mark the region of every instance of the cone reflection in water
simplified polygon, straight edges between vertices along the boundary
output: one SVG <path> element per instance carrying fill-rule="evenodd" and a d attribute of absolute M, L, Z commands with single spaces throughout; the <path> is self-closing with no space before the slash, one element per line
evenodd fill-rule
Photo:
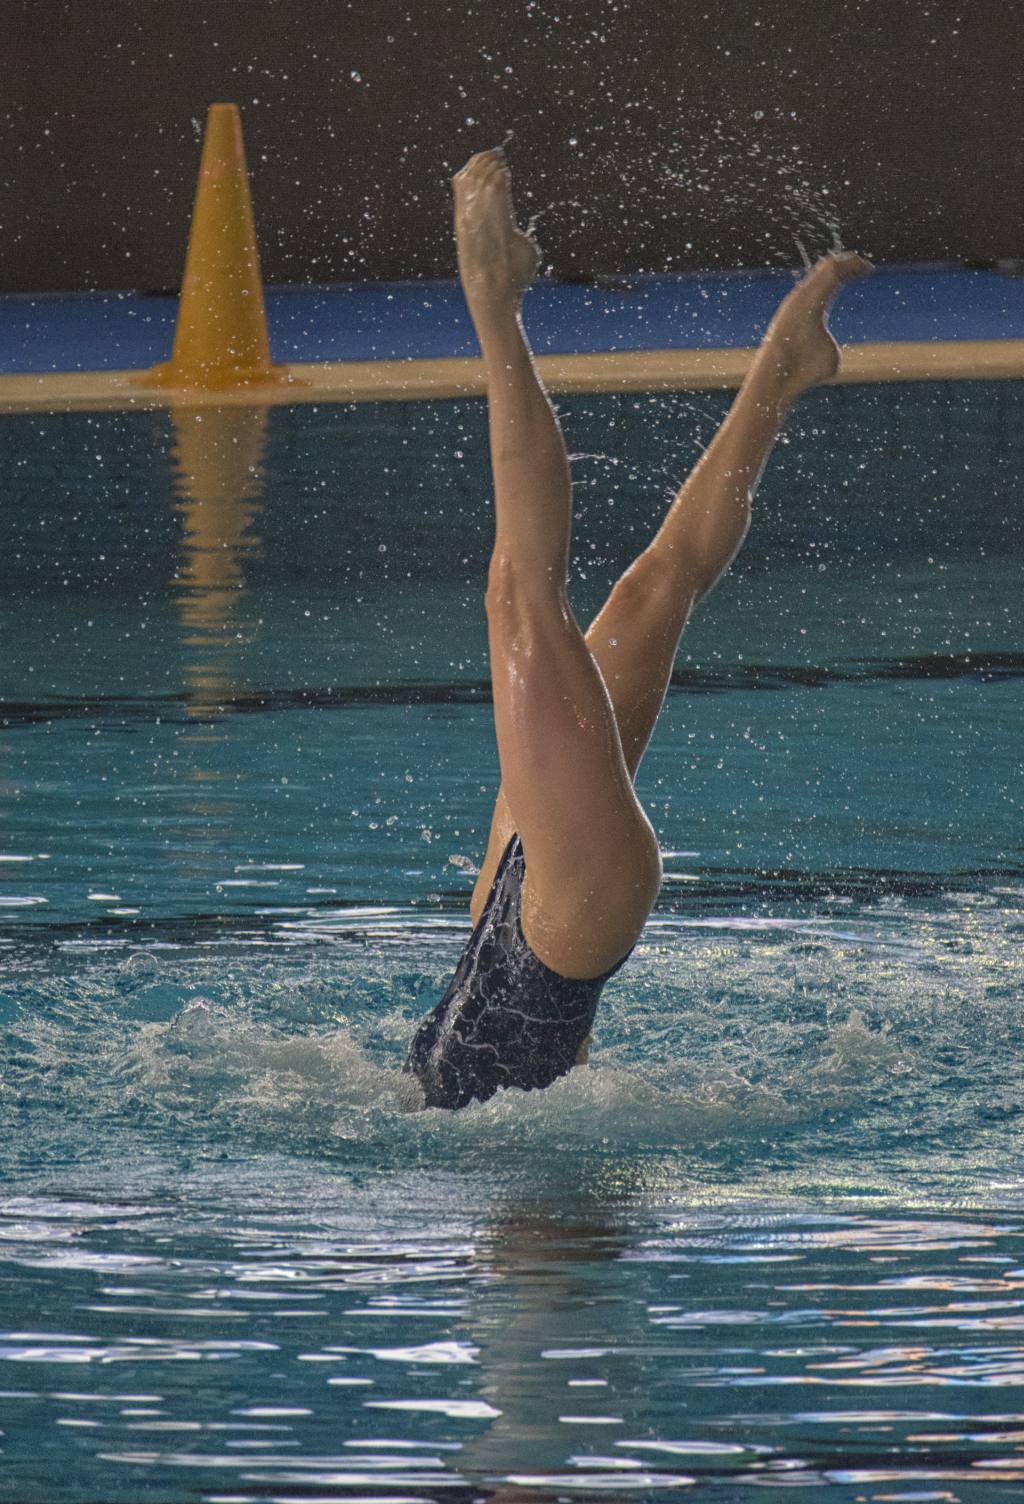
<path fill-rule="evenodd" d="M 192 408 L 178 404 L 171 409 L 175 438 L 174 452 L 177 507 L 184 523 L 183 559 L 176 575 L 185 662 L 185 683 L 189 713 L 206 716 L 217 711 L 231 695 L 234 683 L 238 651 L 252 625 L 244 619 L 245 561 L 257 553 L 261 541 L 255 529 L 261 508 L 262 464 L 268 413 L 266 406 L 246 406 Z"/>
<path fill-rule="evenodd" d="M 156 366 L 142 378 L 143 384 L 215 391 L 290 380 L 287 368 L 271 365 L 264 300 L 249 183 L 238 107 L 230 103 L 210 106 L 195 200 L 171 362 Z"/>

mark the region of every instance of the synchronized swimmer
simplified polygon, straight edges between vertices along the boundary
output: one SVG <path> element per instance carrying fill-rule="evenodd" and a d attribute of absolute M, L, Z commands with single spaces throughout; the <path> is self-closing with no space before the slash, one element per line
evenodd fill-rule
<path fill-rule="evenodd" d="M 870 263 L 850 252 L 821 258 L 781 303 L 727 417 L 670 507 L 657 535 L 620 578 L 585 636 L 575 621 L 566 596 L 571 518 L 570 466 L 560 427 L 532 359 L 520 317 L 521 300 L 539 265 L 539 246 L 515 224 L 509 171 L 501 148 L 475 155 L 454 179 L 455 225 L 460 276 L 486 367 L 496 524 L 486 595 L 495 723 L 502 780 L 485 857 L 471 901 L 473 931 L 445 995 L 417 1029 L 405 1068 L 419 1080 L 427 1106 L 457 1109 L 512 1086 L 528 1090 L 547 1086 L 585 1059 L 601 989 L 633 951 L 659 890 L 662 868 L 657 838 L 634 790 L 634 778 L 663 702 L 681 634 L 692 611 L 732 561 L 748 531 L 752 496 L 782 424 L 800 393 L 835 376 L 840 353 L 827 328 L 827 313 L 842 284 L 871 272 Z"/>

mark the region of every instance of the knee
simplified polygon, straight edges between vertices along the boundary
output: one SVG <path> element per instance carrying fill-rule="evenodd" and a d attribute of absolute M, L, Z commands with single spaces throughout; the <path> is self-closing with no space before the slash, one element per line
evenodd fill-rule
<path fill-rule="evenodd" d="M 491 558 L 488 571 L 485 600 L 488 613 L 495 611 L 513 599 L 516 592 L 516 579 L 518 572 L 518 566 L 507 554 L 496 551 Z"/>
<path fill-rule="evenodd" d="M 564 588 L 556 582 L 553 572 L 542 567 L 533 568 L 503 551 L 496 550 L 490 561 L 485 598 L 488 617 L 512 618 L 522 620 L 553 606 L 560 610 L 565 601 Z"/>
<path fill-rule="evenodd" d="M 500 639 L 510 634 L 518 635 L 522 613 L 518 607 L 517 569 L 506 556 L 495 554 L 490 561 L 485 594 L 485 606 L 489 629 L 493 641 L 496 633 Z"/>
<path fill-rule="evenodd" d="M 639 556 L 617 583 L 613 592 L 616 608 L 623 613 L 639 632 L 652 631 L 658 634 L 678 634 L 698 593 L 693 575 L 687 563 L 649 550 Z"/>
<path fill-rule="evenodd" d="M 671 570 L 661 556 L 651 549 L 639 555 L 616 583 L 615 594 L 622 601 L 637 610 L 650 603 L 660 603 L 668 593 L 672 592 L 675 586 Z"/>

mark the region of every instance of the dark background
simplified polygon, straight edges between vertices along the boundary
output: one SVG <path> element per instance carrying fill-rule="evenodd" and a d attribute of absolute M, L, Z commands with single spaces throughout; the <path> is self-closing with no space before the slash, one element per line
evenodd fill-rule
<path fill-rule="evenodd" d="M 1020 88 L 1022 6 L 991 0 L 468 0 L 31 0 L 6 0 L 0 110 L 0 290 L 178 286 L 205 108 L 217 99 L 242 106 L 265 274 L 273 282 L 451 275 L 448 175 L 468 154 L 514 131 L 510 152 L 523 212 L 536 212 L 550 271 L 563 278 L 630 271 L 794 264 L 798 239 L 812 252 L 840 238 L 881 260 L 990 260 L 1024 255 Z"/>

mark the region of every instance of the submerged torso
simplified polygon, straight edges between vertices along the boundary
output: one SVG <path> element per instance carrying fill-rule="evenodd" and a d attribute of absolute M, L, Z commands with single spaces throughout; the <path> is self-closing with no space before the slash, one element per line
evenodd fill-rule
<path fill-rule="evenodd" d="M 502 1087 L 516 1086 L 527 1090 L 546 1086 L 571 1069 L 591 1028 L 602 986 L 626 960 L 594 979 L 566 979 L 546 966 L 531 950 L 522 932 L 520 910 L 525 861 L 518 835 L 504 851 L 484 909 L 442 999 L 420 1025 L 411 1046 L 406 1069 L 418 1077 L 428 1106 L 459 1108 L 474 1100 L 486 1100 Z"/>

